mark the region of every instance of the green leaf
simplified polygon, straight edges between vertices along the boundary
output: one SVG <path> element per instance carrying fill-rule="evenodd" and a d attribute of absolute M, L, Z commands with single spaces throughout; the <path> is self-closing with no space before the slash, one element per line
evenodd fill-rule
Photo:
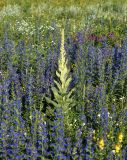
<path fill-rule="evenodd" d="M 72 79 L 70 78 L 69 77 L 65 83 L 64 87 L 67 89 L 68 88 L 70 83 Z"/>
<path fill-rule="evenodd" d="M 61 89 L 61 85 L 62 84 L 58 83 L 55 79 L 54 82 L 57 86 L 60 91 Z"/>
<path fill-rule="evenodd" d="M 56 71 L 57 78 L 58 76 L 60 79 L 60 73 L 59 75 L 58 71 Z"/>
<path fill-rule="evenodd" d="M 51 100 L 50 98 L 46 97 L 45 97 L 47 102 L 54 105 L 55 107 L 59 107 L 59 106 L 56 102 Z"/>
<path fill-rule="evenodd" d="M 71 98 L 70 97 L 74 91 L 75 89 L 74 88 L 70 91 L 69 92 L 67 96 L 67 98 Z"/>

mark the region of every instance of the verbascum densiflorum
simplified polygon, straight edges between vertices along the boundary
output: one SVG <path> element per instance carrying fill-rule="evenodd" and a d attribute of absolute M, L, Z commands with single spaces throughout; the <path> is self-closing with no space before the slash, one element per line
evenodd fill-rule
<path fill-rule="evenodd" d="M 58 62 L 58 70 L 56 71 L 56 75 L 58 79 L 59 80 L 54 80 L 55 85 L 52 89 L 54 96 L 54 100 L 49 99 L 51 98 L 46 97 L 47 102 L 53 104 L 55 108 L 62 108 L 63 112 L 65 125 L 66 127 L 70 127 L 72 126 L 71 121 L 73 121 L 69 119 L 72 119 L 72 115 L 70 115 L 71 113 L 71 108 L 75 105 L 74 101 L 72 97 L 72 94 L 74 90 L 74 87 L 72 90 L 68 91 L 68 88 L 72 79 L 69 73 L 70 73 L 70 71 L 68 67 L 68 62 L 66 52 L 64 46 L 64 29 L 61 29 L 61 41 L 60 56 Z"/>

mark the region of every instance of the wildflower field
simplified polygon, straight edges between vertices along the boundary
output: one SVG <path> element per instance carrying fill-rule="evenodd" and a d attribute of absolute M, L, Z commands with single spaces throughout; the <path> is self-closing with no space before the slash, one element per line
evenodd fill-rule
<path fill-rule="evenodd" d="M 115 0 L 37 0 L 0 0 L 0 160 L 127 160 L 127 1 L 123 0 L 119 1 Z"/>

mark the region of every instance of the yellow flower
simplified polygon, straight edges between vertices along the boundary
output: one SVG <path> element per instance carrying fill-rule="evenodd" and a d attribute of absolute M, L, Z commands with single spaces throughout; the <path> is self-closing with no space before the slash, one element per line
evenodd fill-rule
<path fill-rule="evenodd" d="M 110 134 L 107 134 L 108 139 L 110 136 Z"/>
<path fill-rule="evenodd" d="M 99 147 L 102 151 L 104 148 L 104 144 L 105 146 L 104 142 L 103 137 L 102 140 L 101 138 L 99 142 L 98 145 L 99 143 Z"/>
<path fill-rule="evenodd" d="M 118 153 L 120 152 L 121 148 L 121 144 L 116 144 L 115 147 L 115 152 Z"/>
<path fill-rule="evenodd" d="M 113 139 L 114 137 L 111 132 L 109 133 L 107 133 L 107 138 Z"/>
<path fill-rule="evenodd" d="M 118 139 L 120 143 L 123 141 L 123 136 L 124 138 L 123 133 L 121 133 L 118 135 Z"/>

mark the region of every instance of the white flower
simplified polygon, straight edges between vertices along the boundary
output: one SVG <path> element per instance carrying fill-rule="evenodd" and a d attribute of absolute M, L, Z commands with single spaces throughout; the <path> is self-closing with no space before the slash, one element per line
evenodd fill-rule
<path fill-rule="evenodd" d="M 0 12 L 0 20 L 6 16 L 16 16 L 20 15 L 21 11 L 21 7 L 18 5 L 6 5 L 8 6 L 3 7 L 1 11 Z"/>
<path fill-rule="evenodd" d="M 125 98 L 125 97 L 124 96 L 119 99 L 122 100 Z"/>
<path fill-rule="evenodd" d="M 85 126 L 87 124 L 84 123 L 81 125 Z"/>
<path fill-rule="evenodd" d="M 98 117 L 100 117 L 100 114 L 98 114 Z"/>
<path fill-rule="evenodd" d="M 113 99 L 114 102 L 117 100 Z"/>
<path fill-rule="evenodd" d="M 77 121 L 75 118 L 74 123 Z"/>
<path fill-rule="evenodd" d="M 22 34 L 23 34 L 30 35 L 28 34 L 33 35 L 35 31 L 35 26 L 33 26 L 33 24 L 31 22 L 23 20 L 20 21 L 22 22 L 16 21 L 16 27 L 17 31 L 21 33 Z"/>
<path fill-rule="evenodd" d="M 27 136 L 27 134 L 28 133 L 24 132 L 24 135 Z"/>
<path fill-rule="evenodd" d="M 30 114 L 29 118 L 32 119 L 32 116 Z"/>
<path fill-rule="evenodd" d="M 113 151 L 111 152 L 115 154 L 115 150 L 111 150 Z"/>

